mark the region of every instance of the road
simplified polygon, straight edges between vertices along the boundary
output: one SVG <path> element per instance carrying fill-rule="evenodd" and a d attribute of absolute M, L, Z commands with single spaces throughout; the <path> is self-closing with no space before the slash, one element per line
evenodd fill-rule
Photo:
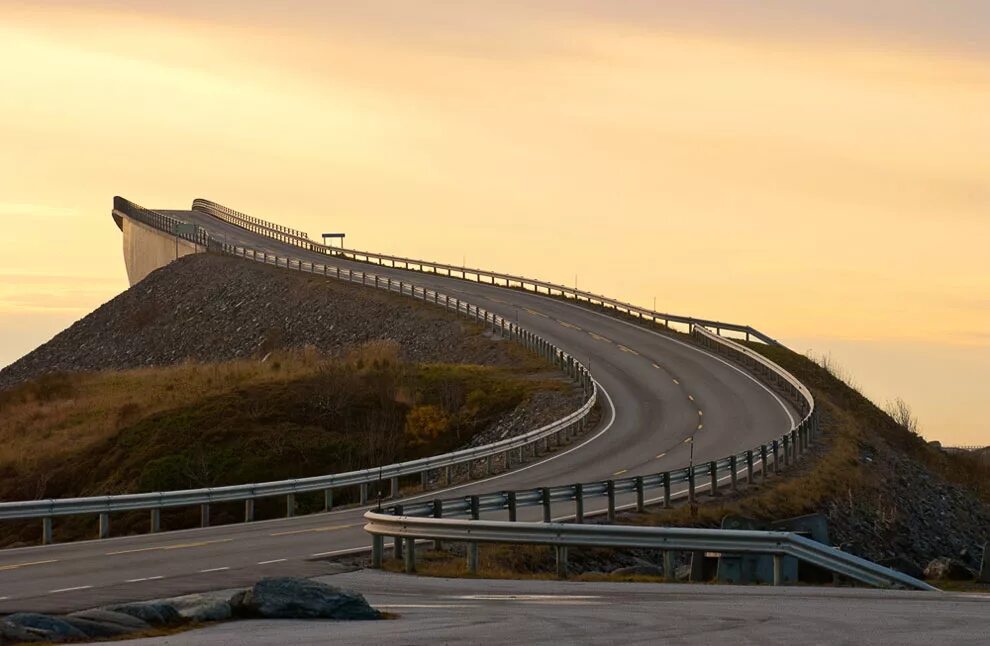
<path fill-rule="evenodd" d="M 440 290 L 501 314 L 564 348 L 590 367 L 603 392 L 604 412 L 600 426 L 587 433 L 579 443 L 555 453 L 547 460 L 456 489 L 458 494 L 536 487 L 659 472 L 687 465 L 689 446 L 684 440 L 694 435 L 695 460 L 715 459 L 759 445 L 789 430 L 797 413 L 775 394 L 739 368 L 690 344 L 575 305 L 543 296 L 440 276 L 367 265 L 307 252 L 263 238 L 198 212 L 164 211 L 170 215 L 207 228 L 212 235 L 232 243 L 280 254 L 368 271 Z M 173 593 L 223 587 L 245 578 L 284 573 L 319 575 L 326 566 L 318 559 L 368 545 L 368 538 L 361 530 L 363 509 L 350 509 L 303 517 L 141 536 L 0 551 L 0 612 L 82 608 L 99 602 L 132 600 L 160 596 L 162 589 Z M 429 497 L 444 497 L 442 492 L 430 492 Z"/>
<path fill-rule="evenodd" d="M 362 592 L 372 605 L 398 615 L 396 620 L 367 622 L 279 621 L 264 620 L 226 623 L 169 637 L 137 640 L 128 643 L 151 646 L 186 644 L 193 646 L 273 644 L 386 644 L 425 645 L 485 643 L 526 646 L 541 644 L 708 644 L 729 640 L 734 644 L 851 644 L 887 644 L 901 646 L 937 644 L 985 644 L 990 631 L 990 595 L 932 593 L 854 589 L 739 587 L 704 585 L 436 579 L 363 571 L 320 578 L 326 583 Z"/>

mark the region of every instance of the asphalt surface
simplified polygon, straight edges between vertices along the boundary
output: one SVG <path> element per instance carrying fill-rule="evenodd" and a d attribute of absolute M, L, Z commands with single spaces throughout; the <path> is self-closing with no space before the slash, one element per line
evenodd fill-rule
<path fill-rule="evenodd" d="M 574 444 L 554 452 L 548 458 L 504 474 L 455 488 L 449 495 L 519 489 L 655 473 L 688 465 L 689 439 L 693 435 L 695 461 L 720 458 L 765 443 L 791 428 L 796 412 L 748 374 L 720 358 L 684 342 L 557 299 L 440 276 L 357 263 L 308 252 L 268 240 L 200 213 L 178 211 L 166 213 L 208 228 L 211 234 L 234 244 L 396 278 L 441 291 L 496 312 L 557 344 L 588 365 L 602 389 L 602 422 Z M 0 613 L 21 610 L 52 611 L 90 607 L 99 603 L 132 600 L 231 586 L 263 576 L 288 573 L 313 576 L 327 571 L 322 558 L 365 547 L 371 542 L 361 529 L 363 509 L 349 509 L 297 518 L 130 537 L 0 551 Z M 447 493 L 432 491 L 427 497 L 445 497 Z M 520 518 L 535 518 L 530 509 Z M 591 510 L 603 503 L 588 502 Z"/>
<path fill-rule="evenodd" d="M 373 606 L 398 616 L 394 620 L 362 622 L 271 620 L 229 622 L 164 638 L 133 640 L 130 644 L 211 646 L 225 644 L 361 644 L 376 643 L 414 645 L 467 644 L 692 644 L 730 643 L 737 644 L 889 644 L 893 645 L 986 644 L 990 631 L 990 595 L 792 587 L 739 587 L 704 585 L 435 579 L 366 571 L 320 578 L 330 584 L 362 592 Z"/>

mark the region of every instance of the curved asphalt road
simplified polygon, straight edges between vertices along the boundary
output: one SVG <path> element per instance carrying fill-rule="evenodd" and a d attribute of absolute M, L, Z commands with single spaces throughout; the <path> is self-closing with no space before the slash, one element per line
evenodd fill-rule
<path fill-rule="evenodd" d="M 214 237 L 262 251 L 370 272 L 433 288 L 494 311 L 547 338 L 588 365 L 602 388 L 604 411 L 601 424 L 572 446 L 559 450 L 546 459 L 498 476 L 456 487 L 458 494 L 525 488 L 661 472 L 687 465 L 689 447 L 684 440 L 695 435 L 695 461 L 719 458 L 764 443 L 790 429 L 797 412 L 751 376 L 720 358 L 678 340 L 557 299 L 442 276 L 356 263 L 313 253 L 266 239 L 198 212 L 166 211 L 171 216 L 206 227 Z M 233 586 L 273 574 L 315 575 L 329 571 L 322 558 L 369 545 L 361 517 L 364 510 L 351 508 L 325 514 L 141 536 L 0 551 L 0 613 L 18 610 L 52 611 Z M 455 495 L 432 491 L 429 498 Z"/>

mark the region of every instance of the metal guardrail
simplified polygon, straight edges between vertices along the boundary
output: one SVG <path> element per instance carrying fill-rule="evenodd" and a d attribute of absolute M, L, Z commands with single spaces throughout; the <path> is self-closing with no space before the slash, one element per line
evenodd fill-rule
<path fill-rule="evenodd" d="M 114 196 L 113 201 L 113 210 L 159 230 L 201 246 L 206 247 L 209 241 L 209 236 L 206 230 L 195 225 L 193 233 L 188 230 L 189 225 L 175 218 L 141 206 L 119 196 Z"/>
<path fill-rule="evenodd" d="M 469 268 L 403 257 L 329 246 L 310 240 L 306 235 L 282 235 L 272 237 L 282 242 L 315 252 L 383 266 L 388 262 L 388 266 L 429 273 L 445 272 L 446 276 L 506 287 L 515 287 L 539 293 L 543 289 L 549 295 L 557 295 L 599 306 L 644 319 L 669 327 L 671 322 L 692 326 L 698 325 L 713 329 L 720 335 L 724 329 L 745 335 L 746 340 L 754 338 L 771 345 L 779 345 L 778 341 L 751 326 L 654 311 L 601 295 L 545 281 L 475 268 Z M 259 227 L 251 222 L 265 222 L 202 198 L 193 201 L 192 209 L 211 215 L 265 236 L 265 227 Z"/>
<path fill-rule="evenodd" d="M 576 524 L 490 521 L 416 517 L 367 512 L 365 530 L 373 536 L 372 556 L 374 565 L 381 568 L 385 536 L 399 537 L 404 543 L 401 548 L 407 571 L 415 572 L 416 539 L 463 542 L 468 544 L 469 570 L 477 571 L 477 543 L 537 544 L 556 547 L 558 576 L 567 576 L 567 547 L 642 548 L 664 550 L 666 564 L 674 561 L 666 555 L 678 551 L 709 551 L 731 554 L 770 554 L 774 560 L 774 585 L 781 583 L 782 557 L 789 556 L 860 582 L 877 587 L 897 586 L 932 591 L 937 589 L 920 580 L 791 532 Z"/>
<path fill-rule="evenodd" d="M 238 212 L 216 203 L 198 198 L 193 201 L 192 210 L 201 211 L 228 223 L 241 227 L 253 232 L 287 242 L 289 238 L 308 240 L 308 234 L 302 231 L 287 227 L 252 216 Z"/>
<path fill-rule="evenodd" d="M 538 442 L 548 451 L 553 440 L 558 446 L 586 427 L 587 417 L 597 403 L 598 385 L 583 364 L 545 339 L 492 312 L 439 292 L 382 276 L 287 258 L 247 248 L 205 240 L 204 245 L 219 252 L 277 266 L 387 290 L 437 305 L 491 327 L 492 331 L 533 351 L 581 385 L 588 397 L 579 409 L 556 421 L 528 433 L 489 444 L 411 461 L 339 474 L 270 482 L 176 491 L 0 503 L 0 520 L 43 518 L 42 543 L 52 543 L 52 518 L 61 516 L 96 513 L 100 515 L 100 538 L 109 536 L 109 514 L 113 512 L 151 510 L 151 532 L 159 531 L 161 509 L 201 505 L 203 526 L 209 525 L 209 504 L 245 500 L 245 520 L 253 520 L 255 499 L 285 495 L 287 515 L 293 515 L 294 494 L 320 491 L 325 493 L 326 509 L 331 508 L 334 488 L 359 486 L 362 505 L 368 501 L 368 484 L 389 479 L 391 495 L 397 495 L 399 477 L 419 474 L 424 485 L 428 471 L 446 469 L 446 481 L 450 484 L 452 467 L 487 459 L 486 469 L 491 472 L 495 456 L 502 456 L 507 469 L 511 467 L 512 452 L 516 453 L 517 462 L 524 462 L 526 449 L 536 456 Z M 142 208 L 121 198 L 115 198 L 114 210 L 166 231 L 173 230 L 172 218 Z"/>

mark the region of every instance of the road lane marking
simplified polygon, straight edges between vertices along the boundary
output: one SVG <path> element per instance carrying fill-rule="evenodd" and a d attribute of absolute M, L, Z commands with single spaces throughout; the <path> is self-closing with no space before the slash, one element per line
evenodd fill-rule
<path fill-rule="evenodd" d="M 510 601 L 554 601 L 587 600 L 599 599 L 603 597 L 596 595 L 564 595 L 542 594 L 474 594 L 472 595 L 462 595 L 449 597 L 455 599 L 471 600 Z"/>
<path fill-rule="evenodd" d="M 694 399 L 693 395 L 690 395 L 689 393 L 688 398 L 690 401 L 694 401 Z"/>
<path fill-rule="evenodd" d="M 0 571 L 5 571 L 18 569 L 24 567 L 53 563 L 57 562 L 56 558 L 51 560 L 48 560 L 29 562 L 0 566 Z"/>
<path fill-rule="evenodd" d="M 693 436 L 690 436 L 684 439 L 683 443 L 690 443 L 692 440 Z"/>
<path fill-rule="evenodd" d="M 364 523 L 353 523 L 355 524 L 337 525 L 327 526 L 321 527 L 287 531 L 271 533 L 270 536 L 280 536 L 293 535 L 307 533 L 314 533 L 334 531 L 341 529 L 351 528 L 362 525 Z"/>
<path fill-rule="evenodd" d="M 703 411 L 699 410 L 698 413 L 699 416 L 703 416 Z"/>
<path fill-rule="evenodd" d="M 583 331 L 581 330 L 583 329 L 576 325 L 566 322 L 567 321 L 558 320 L 558 323 L 564 327 L 580 331 Z"/>
<path fill-rule="evenodd" d="M 660 459 L 666 456 L 666 451 L 655 456 L 656 459 Z"/>
<path fill-rule="evenodd" d="M 288 560 L 287 558 L 279 558 L 281 559 L 276 559 L 259 562 L 256 564 L 260 565 L 264 565 L 276 563 L 284 562 Z"/>
<path fill-rule="evenodd" d="M 672 379 L 673 383 L 677 385 L 680 385 L 680 382 L 675 378 L 676 379 Z"/>
<path fill-rule="evenodd" d="M 52 590 L 48 594 L 52 594 L 68 592 L 84 590 L 92 588 L 92 585 L 87 585 L 83 586 L 80 586 L 64 588 Z"/>
<path fill-rule="evenodd" d="M 478 607 L 478 604 L 392 604 L 380 605 L 380 604 L 375 607 L 385 609 L 427 609 L 450 608 L 474 608 Z"/>
<path fill-rule="evenodd" d="M 622 469 L 618 471 L 613 473 L 613 476 L 618 476 L 628 472 L 628 469 Z"/>
<path fill-rule="evenodd" d="M 632 354 L 638 356 L 639 354 L 638 352 L 619 343 L 618 347 L 621 351 Z"/>
<path fill-rule="evenodd" d="M 126 583 L 135 583 L 139 582 L 159 580 L 165 577 L 161 575 L 156 576 L 145 577 L 126 580 Z"/>
<path fill-rule="evenodd" d="M 699 424 L 697 428 L 698 430 L 702 430 L 703 428 L 703 424 Z"/>
<path fill-rule="evenodd" d="M 200 570 L 199 573 L 207 573 L 230 570 L 230 566 L 225 566 L 223 567 L 219 567 Z"/>
<path fill-rule="evenodd" d="M 370 547 L 358 547 L 356 548 L 348 548 L 318 553 L 311 554 L 310 557 L 314 557 L 331 556 L 335 555 L 365 552 L 370 551 Z"/>
<path fill-rule="evenodd" d="M 652 363 L 652 366 L 657 369 L 661 369 L 661 366 L 656 363 Z"/>
<path fill-rule="evenodd" d="M 611 343 L 611 340 L 605 337 L 592 332 L 588 332 L 588 333 L 593 339 L 604 342 L 609 343 Z"/>
<path fill-rule="evenodd" d="M 232 542 L 232 538 L 220 539 L 187 543 L 156 546 L 144 548 L 137 548 L 128 550 L 124 550 L 106 553 L 107 556 L 127 554 L 154 551 L 162 551 L 184 549 L 204 546 L 214 544 Z"/>
<path fill-rule="evenodd" d="M 522 308 L 526 311 L 531 314 L 545 318 L 550 318 L 549 316 L 541 312 L 537 311 L 527 308 Z"/>

